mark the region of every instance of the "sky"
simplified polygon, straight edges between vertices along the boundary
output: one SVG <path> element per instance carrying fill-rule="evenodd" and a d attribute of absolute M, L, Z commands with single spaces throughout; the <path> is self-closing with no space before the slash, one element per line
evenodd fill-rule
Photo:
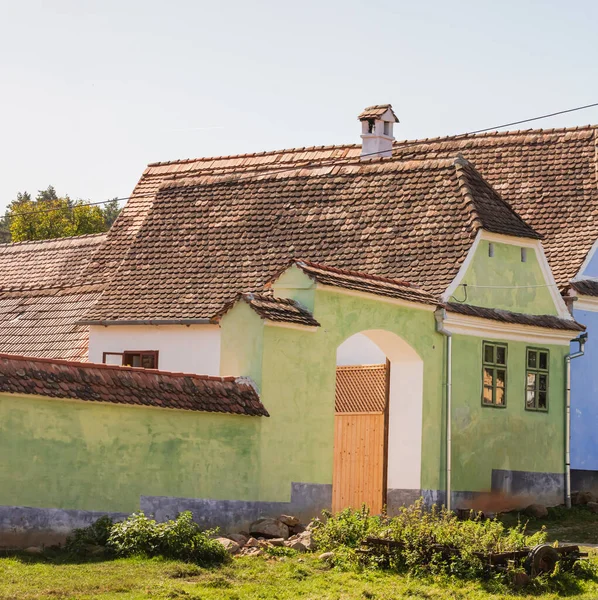
<path fill-rule="evenodd" d="M 391 102 L 401 122 L 394 128 L 397 140 L 462 133 L 598 101 L 598 3 L 593 0 L 418 0 L 301 0 L 219 0 L 0 0 L 0 211 L 21 191 L 33 192 L 53 184 L 59 193 L 96 202 L 129 195 L 148 162 L 262 151 L 291 147 L 360 142 L 357 116 L 368 105 Z M 598 107 L 541 121 L 528 127 L 558 127 L 598 123 Z"/>

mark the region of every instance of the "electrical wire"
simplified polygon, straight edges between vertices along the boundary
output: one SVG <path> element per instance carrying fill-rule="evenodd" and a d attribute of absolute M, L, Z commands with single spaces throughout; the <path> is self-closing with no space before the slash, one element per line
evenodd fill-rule
<path fill-rule="evenodd" d="M 264 175 L 278 174 L 313 167 L 322 167 L 337 164 L 347 164 L 356 158 L 332 158 L 324 161 L 311 161 L 301 164 L 294 164 L 293 166 L 280 169 L 270 169 L 248 173 L 244 171 L 233 171 L 222 175 L 230 178 L 229 183 L 235 183 L 239 181 Z M 507 127 L 531 122 L 560 115 L 579 111 L 598 106 L 598 102 L 554 112 L 490 127 L 444 137 L 454 140 Z M 403 144 L 399 144 L 391 150 L 393 156 L 396 151 L 403 151 L 408 148 L 428 144 L 429 140 L 423 139 Z M 114 200 L 125 201 L 133 198 L 149 198 L 155 195 L 131 196 L 84 204 L 88 206 L 95 206 L 108 203 Z M 64 207 L 45 209 L 37 209 L 33 211 L 14 213 L 19 216 L 63 210 Z M 377 156 L 387 151 L 378 151 L 360 155 L 359 159 L 366 157 Z M 239 173 L 246 176 L 231 177 Z"/>

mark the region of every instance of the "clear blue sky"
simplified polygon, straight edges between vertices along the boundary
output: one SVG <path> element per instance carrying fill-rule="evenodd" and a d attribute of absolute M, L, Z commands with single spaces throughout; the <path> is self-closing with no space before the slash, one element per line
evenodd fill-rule
<path fill-rule="evenodd" d="M 149 0 L 0 0 L 0 209 L 22 190 L 33 192 L 50 184 L 73 197 L 96 201 L 129 194 L 147 162 L 153 161 L 359 141 L 358 112 L 369 104 L 392 102 L 401 122 L 395 129 L 397 138 L 413 138 L 462 132 L 598 101 L 598 2 L 591 0 L 426 1 L 378 0 L 261 1 Z M 544 127 L 598 123 L 598 108 L 541 122 Z"/>

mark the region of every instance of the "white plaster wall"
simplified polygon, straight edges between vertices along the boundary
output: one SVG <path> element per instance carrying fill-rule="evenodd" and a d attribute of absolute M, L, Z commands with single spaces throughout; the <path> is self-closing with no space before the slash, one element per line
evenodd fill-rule
<path fill-rule="evenodd" d="M 337 349 L 337 366 L 359 365 L 382 364 L 386 363 L 386 355 L 377 345 L 364 334 L 358 333 L 345 340 Z"/>
<path fill-rule="evenodd" d="M 126 350 L 157 350 L 159 354 L 159 370 L 192 373 L 216 376 L 220 376 L 220 328 L 216 325 L 164 325 L 150 326 L 146 325 L 124 326 L 116 325 L 107 327 L 99 326 L 90 326 L 89 347 L 89 362 L 102 363 L 103 352 L 122 352 Z"/>

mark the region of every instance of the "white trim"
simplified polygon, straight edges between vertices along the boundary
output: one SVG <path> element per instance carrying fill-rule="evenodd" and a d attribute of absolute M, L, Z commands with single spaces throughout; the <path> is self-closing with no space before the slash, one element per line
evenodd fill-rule
<path fill-rule="evenodd" d="M 528 342 L 539 342 L 548 344 L 568 346 L 571 340 L 578 336 L 581 332 L 570 330 L 558 330 L 526 325 L 506 323 L 447 311 L 444 320 L 445 325 L 451 333 L 495 339 Z"/>
<path fill-rule="evenodd" d="M 347 289 L 334 286 L 324 285 L 317 282 L 317 289 L 319 290 L 343 294 L 350 296 L 380 301 L 401 306 L 434 312 L 437 308 L 438 304 L 430 305 L 417 302 L 394 298 L 373 293 Z"/>
<path fill-rule="evenodd" d="M 269 326 L 300 330 L 305 331 L 318 331 L 318 326 L 305 325 L 297 323 L 293 323 L 277 321 L 270 320 L 265 318 L 264 321 L 265 325 Z"/>
<path fill-rule="evenodd" d="M 536 253 L 539 266 L 560 318 L 572 321 L 572 317 L 560 293 L 549 264 L 546 258 L 543 247 L 540 240 L 522 238 L 488 232 L 480 229 L 469 251 L 456 276 L 445 292 L 442 297 L 443 302 L 448 302 L 463 279 L 471 263 L 479 245 L 480 241 L 484 240 L 492 242 L 501 243 L 534 249 Z"/>
<path fill-rule="evenodd" d="M 443 303 L 449 302 L 465 275 L 475 255 L 482 237 L 482 231 L 479 230 L 457 274 L 444 293 L 441 298 Z"/>
<path fill-rule="evenodd" d="M 575 310 L 581 310 L 593 312 L 598 312 L 598 297 L 581 295 L 574 301 L 573 308 Z"/>
<path fill-rule="evenodd" d="M 598 280 L 598 278 L 587 277 L 583 277 L 583 273 L 589 265 L 593 258 L 595 253 L 598 248 L 598 238 L 592 246 L 592 247 L 587 254 L 582 264 L 577 272 L 571 281 L 576 281 L 582 279 L 589 279 Z"/>

